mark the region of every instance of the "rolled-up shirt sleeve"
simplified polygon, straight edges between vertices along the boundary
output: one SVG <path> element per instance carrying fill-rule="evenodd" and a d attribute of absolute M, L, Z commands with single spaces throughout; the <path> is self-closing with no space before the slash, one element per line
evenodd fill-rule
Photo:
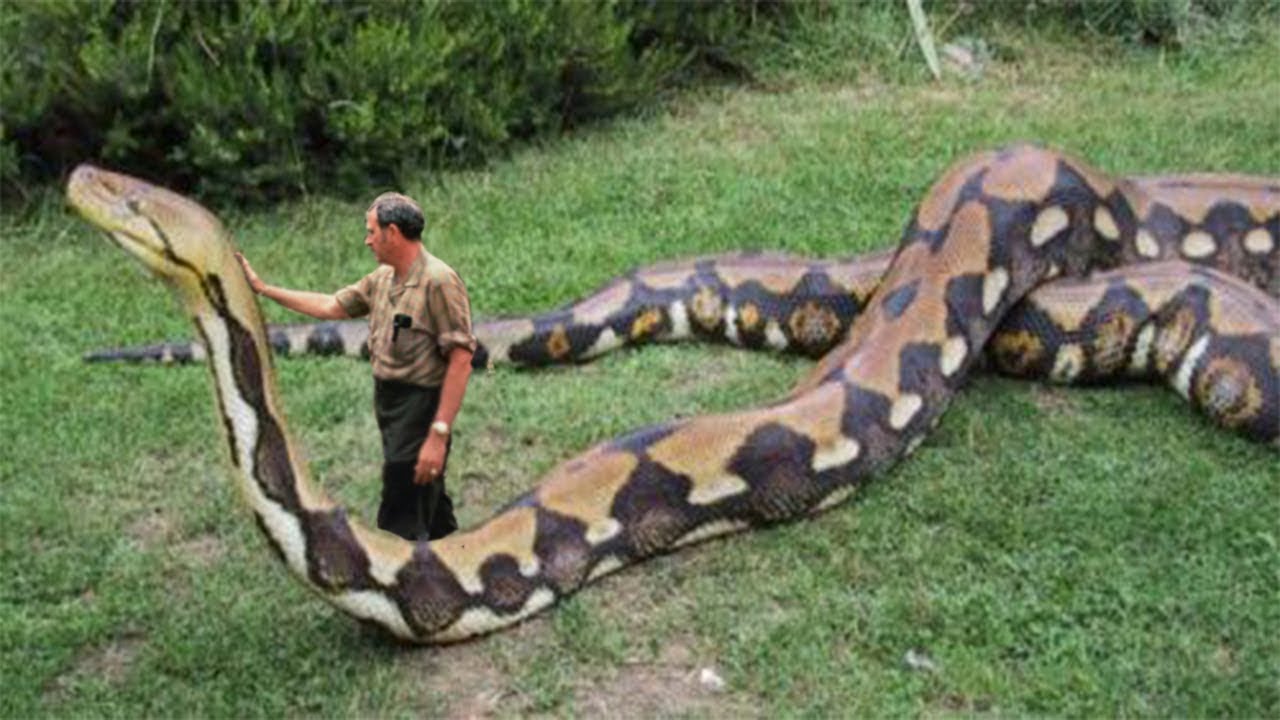
<path fill-rule="evenodd" d="M 454 348 L 463 348 L 473 353 L 479 344 L 472 331 L 471 313 L 469 299 L 465 286 L 455 273 L 446 278 L 442 278 L 431 284 L 427 294 L 428 309 L 436 324 L 436 343 L 442 356 L 447 357 Z"/>
<path fill-rule="evenodd" d="M 365 316 L 370 312 L 372 300 L 372 286 L 373 272 L 354 283 L 335 292 L 335 299 L 351 319 Z"/>

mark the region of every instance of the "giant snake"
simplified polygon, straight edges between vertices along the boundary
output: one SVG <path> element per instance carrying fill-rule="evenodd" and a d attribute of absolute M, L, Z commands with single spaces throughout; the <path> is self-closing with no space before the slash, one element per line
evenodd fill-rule
<path fill-rule="evenodd" d="M 441 540 L 413 544 L 362 526 L 310 481 L 277 400 L 272 353 L 319 331 L 329 338 L 312 349 L 357 347 L 339 326 L 268 334 L 221 223 L 196 202 L 139 180 L 82 165 L 72 174 L 67 195 L 81 214 L 173 288 L 196 328 L 213 377 L 217 406 L 238 484 L 269 544 L 294 573 L 331 603 L 404 639 L 428 642 L 457 640 L 514 624 L 608 572 L 695 541 L 812 514 L 833 506 L 915 449 L 941 417 L 953 395 L 984 354 L 1006 372 L 1066 381 L 1135 377 L 1161 377 L 1215 422 L 1280 448 L 1280 180 L 1218 174 L 1114 179 L 1052 149 L 1018 146 L 968 157 L 948 170 L 917 207 L 894 254 L 850 261 L 813 261 L 773 255 L 710 258 L 643 269 L 620 279 L 589 299 L 534 319 L 501 321 L 479 329 L 491 362 L 538 364 L 586 359 L 621 345 L 693 336 L 820 355 L 817 366 L 787 397 L 764 407 L 666 422 L 605 442 L 555 468 L 531 490 L 479 525 Z"/>

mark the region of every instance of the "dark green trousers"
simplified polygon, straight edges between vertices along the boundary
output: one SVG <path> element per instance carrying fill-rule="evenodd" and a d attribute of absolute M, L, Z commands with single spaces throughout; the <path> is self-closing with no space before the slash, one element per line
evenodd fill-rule
<path fill-rule="evenodd" d="M 378 527 L 410 540 L 442 538 L 458 529 L 452 502 L 445 485 L 448 451 L 440 474 L 427 484 L 417 485 L 413 480 L 418 454 L 434 419 L 440 396 L 440 389 L 375 379 L 375 412 L 381 434 L 384 458 L 382 495 L 377 518 Z"/>

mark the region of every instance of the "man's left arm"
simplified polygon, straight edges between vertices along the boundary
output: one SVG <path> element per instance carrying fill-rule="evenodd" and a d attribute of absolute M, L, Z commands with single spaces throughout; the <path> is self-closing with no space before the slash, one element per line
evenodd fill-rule
<path fill-rule="evenodd" d="M 442 472 L 447 453 L 449 437 L 461 405 L 472 369 L 471 363 L 477 341 L 472 333 L 469 300 L 462 282 L 455 277 L 447 286 L 434 286 L 428 296 L 428 303 L 442 330 L 438 339 L 447 357 L 446 373 L 441 386 L 440 398 L 434 420 L 428 430 L 415 467 L 415 483 L 422 484 L 430 482 Z"/>
<path fill-rule="evenodd" d="M 472 350 L 462 347 L 454 347 L 449 355 L 447 369 L 441 388 L 440 399 L 434 421 L 428 430 L 426 439 L 420 451 L 415 470 L 415 483 L 420 484 L 431 482 L 439 475 L 444 463 L 448 445 L 448 436 L 452 431 L 454 420 L 461 406 L 471 371 Z"/>

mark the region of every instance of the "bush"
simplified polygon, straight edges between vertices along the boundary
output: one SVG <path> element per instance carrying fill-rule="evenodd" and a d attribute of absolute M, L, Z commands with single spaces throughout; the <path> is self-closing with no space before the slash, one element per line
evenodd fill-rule
<path fill-rule="evenodd" d="M 265 202 L 305 192 L 365 195 L 369 185 L 401 185 L 409 172 L 482 161 L 515 140 L 558 132 L 650 102 L 664 90 L 707 72 L 735 79 L 752 79 L 758 63 L 818 77 L 849 77 L 853 66 L 884 69 L 898 62 L 910 34 L 904 3 L 896 1 L 674 0 L 351 0 L 337 3 L 290 0 L 175 2 L 164 0 L 45 0 L 5 5 L 0 22 L 0 199 L 6 207 L 20 202 L 43 184 L 59 181 L 78 161 L 93 160 L 156 180 L 211 202 Z M 926 5 L 935 18 L 963 18 L 954 29 L 1007 19 L 1035 25 L 1044 19 L 1147 42 L 1181 45 L 1212 25 L 1249 26 L 1276 15 L 1280 0 L 1031 0 L 985 3 L 974 0 L 940 0 Z"/>
<path fill-rule="evenodd" d="M 335 190 L 400 177 L 408 167 L 466 162 L 485 157 L 509 139 L 572 126 L 632 106 L 653 95 L 682 59 L 655 46 L 636 53 L 630 45 L 631 24 L 613 4 L 573 2 L 394 2 L 335 3 L 251 2 L 189 3 L 57 0 L 10 7 L 0 24 L 5 50 L 0 66 L 0 105 L 4 110 L 0 166 L 8 196 L 24 182 L 57 179 L 79 160 L 92 158 L 216 199 L 272 198 L 305 190 Z"/>

